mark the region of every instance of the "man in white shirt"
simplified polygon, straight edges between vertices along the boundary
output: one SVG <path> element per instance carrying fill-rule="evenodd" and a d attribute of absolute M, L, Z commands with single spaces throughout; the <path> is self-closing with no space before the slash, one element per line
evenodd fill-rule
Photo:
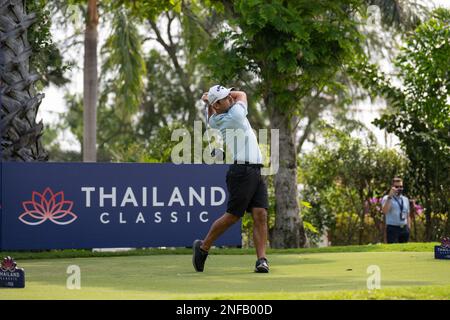
<path fill-rule="evenodd" d="M 405 196 L 402 195 L 403 189 L 403 182 L 401 178 L 396 177 L 392 179 L 391 189 L 388 194 L 384 196 L 381 203 L 382 205 L 382 211 L 386 219 L 386 227 L 387 243 L 405 243 L 409 241 L 410 227 L 410 210 L 409 199 Z"/>
<path fill-rule="evenodd" d="M 261 176 L 260 169 L 263 165 L 262 155 L 255 135 L 247 118 L 247 97 L 245 92 L 228 89 L 220 85 L 212 86 L 209 91 L 202 96 L 202 100 L 208 104 L 208 121 L 211 127 L 221 132 L 228 153 L 231 153 L 233 162 L 230 166 L 226 179 L 229 196 L 226 213 L 214 222 L 204 240 L 195 240 L 193 246 L 193 264 L 196 271 L 202 272 L 210 248 L 215 240 L 242 217 L 246 211 L 251 213 L 254 221 L 253 238 L 256 250 L 257 258 L 255 266 L 255 272 L 266 273 L 270 271 L 266 255 L 267 229 L 267 212 L 268 204 L 267 187 Z"/>

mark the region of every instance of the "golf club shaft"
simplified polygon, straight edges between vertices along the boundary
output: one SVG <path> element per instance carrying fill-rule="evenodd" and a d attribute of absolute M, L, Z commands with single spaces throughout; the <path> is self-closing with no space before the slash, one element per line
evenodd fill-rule
<path fill-rule="evenodd" d="M 205 116 L 206 128 L 206 132 L 208 143 L 210 154 L 212 153 L 212 149 L 211 147 L 209 134 L 208 129 L 209 129 L 208 118 L 208 105 L 209 104 L 205 103 Z"/>

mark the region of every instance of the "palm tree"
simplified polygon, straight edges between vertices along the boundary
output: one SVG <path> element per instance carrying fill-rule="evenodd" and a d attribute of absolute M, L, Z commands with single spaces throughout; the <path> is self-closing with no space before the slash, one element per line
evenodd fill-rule
<path fill-rule="evenodd" d="M 34 13 L 26 14 L 25 10 L 24 1 L 10 1 L 0 0 L 0 105 L 1 161 L 48 161 L 48 155 L 42 146 L 41 139 L 43 128 L 43 122 L 36 123 L 36 117 L 43 94 L 37 94 L 34 85 L 39 76 L 29 72 L 29 58 L 31 54 L 31 48 L 27 39 L 27 30 L 37 18 Z"/>
<path fill-rule="evenodd" d="M 87 23 L 86 21 L 85 40 L 84 71 L 84 98 L 84 110 L 83 114 L 84 122 L 83 147 L 83 161 L 88 162 L 96 162 L 96 142 L 97 102 L 98 87 L 97 70 L 97 50 L 98 34 L 97 30 L 98 22 L 97 0 L 88 0 Z"/>
<path fill-rule="evenodd" d="M 397 28 L 403 31 L 413 30 L 420 22 L 420 21 L 428 11 L 427 7 L 422 0 L 365 0 L 368 5 L 376 5 L 380 10 L 382 17 L 382 21 L 385 26 Z"/>

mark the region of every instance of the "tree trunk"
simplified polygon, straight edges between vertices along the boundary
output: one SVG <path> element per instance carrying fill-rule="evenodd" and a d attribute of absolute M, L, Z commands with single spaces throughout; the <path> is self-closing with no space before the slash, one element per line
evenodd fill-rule
<path fill-rule="evenodd" d="M 363 194 L 363 190 L 362 186 L 359 193 L 360 203 L 364 204 L 362 206 L 362 207 L 360 211 L 359 217 L 358 244 L 361 245 L 363 244 L 364 233 L 365 227 L 365 218 L 366 214 L 368 211 L 366 207 L 366 203 L 367 204 L 369 200 L 368 199 L 366 200 Z"/>
<path fill-rule="evenodd" d="M 34 13 L 26 15 L 24 1 L 0 1 L 0 58 L 0 105 L 1 161 L 48 161 L 48 155 L 42 146 L 40 139 L 43 131 L 43 123 L 36 124 L 36 117 L 43 94 L 36 94 L 34 84 L 40 76 L 29 73 L 29 58 L 32 53 L 27 38 L 27 30 L 37 17 Z"/>
<path fill-rule="evenodd" d="M 83 146 L 83 162 L 96 162 L 97 158 L 96 151 L 96 143 L 97 93 L 98 89 L 97 68 L 97 42 L 98 36 L 97 27 L 98 23 L 97 0 L 88 0 L 88 14 L 85 35 L 84 75 L 83 101 L 84 105 L 83 119 L 84 123 Z"/>
<path fill-rule="evenodd" d="M 307 246 L 308 242 L 299 212 L 299 208 L 297 196 L 297 169 L 295 139 L 295 130 L 292 129 L 291 118 L 289 114 L 284 113 L 281 109 L 271 105 L 270 101 L 268 101 L 268 110 L 273 110 L 273 114 L 271 120 L 271 129 L 279 129 L 279 169 L 274 178 L 276 209 L 275 226 L 271 235 L 271 246 L 274 248 L 294 248 Z"/>
<path fill-rule="evenodd" d="M 424 212 L 425 216 L 425 241 L 429 242 L 433 240 L 432 229 L 432 215 L 431 217 L 432 209 L 432 201 L 430 198 L 431 191 L 430 193 L 431 188 L 429 185 L 428 181 L 424 181 L 423 183 L 425 190 L 425 198 L 424 196 L 425 202 L 425 208 Z"/>

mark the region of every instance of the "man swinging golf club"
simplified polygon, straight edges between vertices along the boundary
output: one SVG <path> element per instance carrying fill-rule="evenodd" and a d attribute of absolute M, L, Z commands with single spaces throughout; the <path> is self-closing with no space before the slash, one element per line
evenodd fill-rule
<path fill-rule="evenodd" d="M 230 166 L 226 176 L 226 180 L 229 197 L 226 212 L 212 224 L 208 233 L 203 240 L 195 240 L 193 244 L 193 264 L 196 272 L 203 272 L 208 253 L 215 240 L 242 217 L 246 211 L 251 213 L 254 221 L 253 238 L 256 249 L 257 259 L 254 272 L 266 273 L 270 271 L 266 256 L 267 228 L 267 212 L 268 204 L 267 187 L 261 176 L 260 170 L 263 165 L 262 156 L 256 137 L 247 118 L 247 97 L 245 92 L 228 89 L 220 85 L 215 85 L 209 89 L 208 93 L 204 93 L 201 99 L 208 105 L 208 116 L 207 121 L 211 127 L 220 131 L 228 151 L 232 153 L 233 162 Z M 235 144 L 236 130 L 242 135 Z"/>

